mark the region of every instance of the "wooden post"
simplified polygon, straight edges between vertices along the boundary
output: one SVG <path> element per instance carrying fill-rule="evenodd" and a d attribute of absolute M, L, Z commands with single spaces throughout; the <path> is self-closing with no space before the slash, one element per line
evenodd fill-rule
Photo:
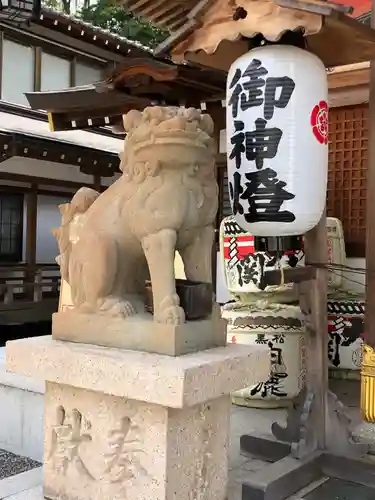
<path fill-rule="evenodd" d="M 32 188 L 30 192 L 26 194 L 26 261 L 27 265 L 26 278 L 26 283 L 32 283 L 34 282 L 36 267 L 36 250 L 37 228 L 37 185 L 32 183 Z M 32 300 L 33 298 L 33 290 L 28 286 L 27 293 L 27 297 Z"/>
<path fill-rule="evenodd" d="M 214 136 L 216 143 L 217 149 L 217 153 L 219 153 L 220 141 L 220 132 L 225 126 L 225 108 L 222 107 L 220 102 L 213 103 L 209 103 L 207 107 L 207 111 L 210 115 L 213 120 L 214 124 Z M 217 273 L 217 255 L 218 249 L 217 245 L 218 235 L 218 226 L 215 232 L 215 236 L 213 244 L 212 253 L 212 281 L 213 289 L 216 295 Z M 216 179 L 218 179 L 217 170 L 217 165 L 215 165 L 215 173 Z M 218 193 L 219 201 L 220 204 L 220 197 Z"/>
<path fill-rule="evenodd" d="M 369 147 L 367 177 L 366 243 L 366 292 L 365 325 L 362 369 L 361 374 L 361 407 L 363 418 L 369 422 L 375 423 L 375 226 L 374 222 L 375 214 L 375 105 L 375 62 L 373 59 L 370 66 L 369 110 Z M 372 12 L 372 27 L 375 27 L 375 1 L 373 1 Z"/>
<path fill-rule="evenodd" d="M 326 431 L 328 376 L 327 347 L 328 326 L 327 317 L 327 269 L 317 267 L 315 280 L 300 284 L 301 294 L 301 308 L 307 317 L 306 326 L 306 351 L 307 373 L 306 384 L 307 392 L 314 395 L 311 426 L 316 441 L 313 446 L 323 450 L 326 445 Z M 327 241 L 326 216 L 325 211 L 318 225 L 305 235 L 305 247 L 306 265 L 325 265 L 327 261 Z"/>
<path fill-rule="evenodd" d="M 99 192 L 101 192 L 101 179 L 100 175 L 94 175 L 94 179 L 93 188 Z"/>

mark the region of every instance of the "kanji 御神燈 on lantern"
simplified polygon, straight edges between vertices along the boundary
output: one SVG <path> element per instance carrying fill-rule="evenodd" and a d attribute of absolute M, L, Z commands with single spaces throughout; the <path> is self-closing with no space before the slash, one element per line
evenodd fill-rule
<path fill-rule="evenodd" d="M 251 50 L 233 63 L 228 73 L 227 88 L 227 147 L 229 188 L 233 213 L 239 225 L 256 236 L 287 236 L 304 234 L 318 224 L 324 209 L 326 196 L 328 161 L 328 92 L 326 72 L 323 64 L 316 56 L 305 50 L 293 46 L 281 45 L 265 45 Z"/>

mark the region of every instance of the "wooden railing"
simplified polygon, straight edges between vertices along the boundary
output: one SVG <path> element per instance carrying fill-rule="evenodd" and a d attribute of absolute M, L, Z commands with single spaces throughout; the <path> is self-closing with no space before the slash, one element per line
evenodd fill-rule
<path fill-rule="evenodd" d="M 45 298 L 54 298 L 58 297 L 60 288 L 60 274 L 59 267 L 54 264 L 37 264 L 33 270 L 29 266 L 21 264 L 13 266 L 0 266 L 0 304 L 9 304 L 20 301 L 40 302 Z"/>

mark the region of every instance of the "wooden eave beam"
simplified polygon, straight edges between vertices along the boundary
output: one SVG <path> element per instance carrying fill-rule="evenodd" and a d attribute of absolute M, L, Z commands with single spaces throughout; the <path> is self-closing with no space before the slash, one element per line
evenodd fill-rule
<path fill-rule="evenodd" d="M 97 92 L 95 85 L 90 85 L 89 88 L 78 87 L 59 91 L 36 92 L 26 93 L 26 96 L 32 109 L 47 109 L 48 111 L 61 112 L 68 110 L 80 109 L 82 106 L 100 109 L 108 107 L 109 103 L 108 97 L 105 93 Z M 132 103 L 132 98 L 123 92 L 112 91 L 111 100 L 112 106 L 126 106 Z"/>
<path fill-rule="evenodd" d="M 131 10 L 135 12 L 136 11 L 142 9 L 146 6 L 150 4 L 150 3 L 154 3 L 153 0 L 137 0 L 132 3 L 132 7 Z M 162 4 L 164 3 L 163 0 L 156 2 L 156 6 L 157 4 L 161 9 Z M 126 1 L 125 4 L 127 3 Z"/>
<path fill-rule="evenodd" d="M 182 7 L 178 6 L 171 8 L 171 10 L 167 13 L 160 13 L 160 11 L 158 11 L 158 15 L 154 14 L 150 16 L 150 20 L 156 24 L 162 23 L 166 23 L 170 22 L 173 23 L 179 16 L 180 20 L 185 12 L 185 11 Z"/>
<path fill-rule="evenodd" d="M 163 63 L 159 61 L 152 61 L 145 59 L 135 59 L 135 60 L 127 62 L 119 68 L 115 69 L 105 82 L 101 82 L 94 85 L 97 89 L 104 86 L 109 87 L 111 84 L 115 89 L 118 82 L 127 87 L 134 87 L 138 86 L 144 77 L 148 77 L 156 82 L 170 82 L 176 80 L 178 73 L 178 69 L 175 65 Z"/>
<path fill-rule="evenodd" d="M 329 95 L 329 104 L 330 108 L 348 106 L 357 105 L 369 102 L 369 85 L 359 85 L 351 87 L 343 87 L 330 90 Z"/>
<path fill-rule="evenodd" d="M 109 116 L 101 116 L 93 118 L 90 117 L 90 112 L 86 112 L 87 116 L 74 119 L 67 114 L 58 114 L 50 113 L 50 119 L 51 129 L 55 132 L 61 131 L 82 130 L 108 126 L 109 127 L 114 127 L 122 123 L 122 114 L 120 113 Z"/>
<path fill-rule="evenodd" d="M 326 18 L 321 32 L 315 35 L 308 36 L 307 40 L 310 51 L 318 55 L 323 61 L 327 67 L 331 67 L 356 63 L 375 59 L 375 30 L 340 12 L 335 12 L 330 16 Z"/>
<path fill-rule="evenodd" d="M 0 132 L 0 161 L 4 161 L 12 157 L 23 157 L 63 164 L 75 165 L 79 167 L 82 172 L 91 175 L 99 175 L 102 177 L 112 177 L 119 169 L 119 159 L 117 154 L 102 151 L 73 144 L 23 134 L 8 132 Z"/>
<path fill-rule="evenodd" d="M 169 37 L 155 48 L 154 53 L 156 55 L 163 54 L 170 51 L 168 50 L 177 45 L 189 36 L 199 27 L 201 27 L 201 19 L 208 10 L 214 0 L 200 0 L 189 10 L 186 16 L 186 21 L 182 18 L 177 27 L 167 26 L 175 32 Z"/>
<path fill-rule="evenodd" d="M 334 89 L 346 87 L 353 87 L 363 85 L 368 85 L 370 80 L 370 68 L 365 68 L 348 72 L 344 72 L 328 74 L 328 85 L 329 89 Z"/>

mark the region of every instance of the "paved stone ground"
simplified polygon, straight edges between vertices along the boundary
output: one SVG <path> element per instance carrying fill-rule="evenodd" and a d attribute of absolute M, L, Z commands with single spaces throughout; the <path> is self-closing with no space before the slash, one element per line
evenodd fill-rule
<path fill-rule="evenodd" d="M 252 474 L 257 472 L 269 464 L 266 462 L 242 453 L 240 449 L 240 436 L 244 434 L 271 435 L 271 424 L 275 421 L 285 424 L 286 410 L 281 409 L 273 410 L 266 410 L 252 409 L 233 406 L 232 412 L 231 423 L 230 462 L 228 500 L 241 500 L 241 488 L 242 482 Z M 335 380 L 330 380 L 330 389 L 335 392 L 346 407 L 355 427 L 361 420 L 359 409 L 360 385 L 358 381 Z M 324 500 L 331 500 L 331 498 L 325 497 Z M 312 496 L 310 500 L 316 500 Z M 355 500 L 362 500 L 362 498 L 359 498 Z M 363 500 L 368 499 L 364 496 Z"/>

